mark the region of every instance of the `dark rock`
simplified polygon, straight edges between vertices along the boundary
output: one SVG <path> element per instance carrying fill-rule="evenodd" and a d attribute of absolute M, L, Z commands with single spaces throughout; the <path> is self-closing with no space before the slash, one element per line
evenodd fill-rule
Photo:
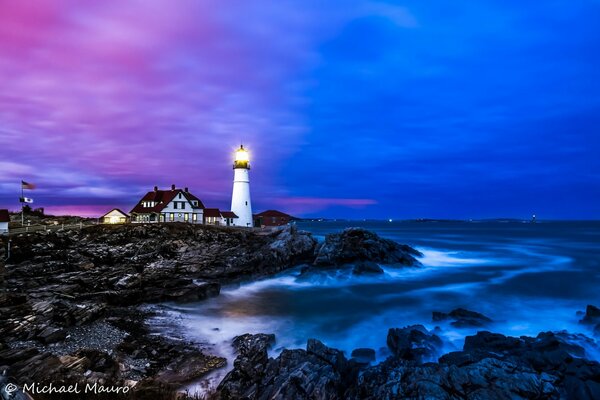
<path fill-rule="evenodd" d="M 463 350 L 466 352 L 482 352 L 480 351 L 499 354 L 508 352 L 519 351 L 525 346 L 524 341 L 518 338 L 510 337 L 501 334 L 493 333 L 486 331 L 479 331 L 475 336 L 466 336 Z"/>
<path fill-rule="evenodd" d="M 347 365 L 347 361 L 343 353 L 339 350 L 328 347 L 323 344 L 323 343 L 316 339 L 309 339 L 307 342 L 307 347 L 306 349 L 307 353 L 316 355 L 316 356 L 325 361 L 336 368 L 337 370 L 341 370 L 345 369 Z"/>
<path fill-rule="evenodd" d="M 37 338 L 41 341 L 47 344 L 54 343 L 65 339 L 66 333 L 64 329 L 48 326 L 41 331 L 37 334 Z"/>
<path fill-rule="evenodd" d="M 232 340 L 232 345 L 236 350 L 239 356 L 237 360 L 247 360 L 247 362 L 258 364 L 265 364 L 268 358 L 267 352 L 275 343 L 275 335 L 271 334 L 246 334 L 237 336 Z"/>
<path fill-rule="evenodd" d="M 389 348 L 395 356 L 405 360 L 415 361 L 419 363 L 425 361 L 434 359 L 441 350 L 443 344 L 441 339 L 437 335 L 430 333 L 423 325 L 414 325 L 403 328 L 393 328 L 388 331 L 387 340 L 387 344 Z"/>
<path fill-rule="evenodd" d="M 420 264 L 415 257 L 423 255 L 419 252 L 408 245 L 401 245 L 391 240 L 385 239 L 380 237 L 374 233 L 361 228 L 349 228 L 340 233 L 332 234 L 327 235 L 324 242 L 317 249 L 314 264 L 321 266 L 333 266 L 363 261 L 367 261 L 378 262 L 386 264 L 398 264 L 406 266 L 412 266 Z"/>
<path fill-rule="evenodd" d="M 595 324 L 600 323 L 600 308 L 597 307 L 593 305 L 587 305 L 586 310 L 584 317 L 580 321 L 581 323 L 588 324 Z"/>
<path fill-rule="evenodd" d="M 17 379 L 29 381 L 60 381 L 67 379 L 78 382 L 100 379 L 108 383 L 122 383 L 122 379 L 134 379 L 151 392 L 161 385 L 171 388 L 224 365 L 225 359 L 206 355 L 199 350 L 197 345 L 151 335 L 144 327 L 144 319 L 134 316 L 140 311 L 131 306 L 147 302 L 175 301 L 180 302 L 196 301 L 218 295 L 221 283 L 276 273 L 299 264 L 312 263 L 317 242 L 309 233 L 300 231 L 293 226 L 267 231 L 242 230 L 186 224 L 131 225 L 116 226 L 100 225 L 74 230 L 44 231 L 14 236 L 9 268 L 1 270 L 3 284 L 9 282 L 6 290 L 0 290 L 0 366 L 7 366 Z M 35 347 L 30 350 L 11 350 L 18 341 L 31 341 Z M 79 349 L 88 347 L 107 356 L 78 353 Z M 117 332 L 116 336 L 100 339 L 101 332 Z M 125 318 L 120 318 L 121 306 L 125 307 Z M 260 353 L 266 363 L 266 352 Z M 93 326 L 104 327 L 96 332 Z M 249 357 L 250 363 L 259 361 Z"/>
<path fill-rule="evenodd" d="M 356 275 L 371 274 L 380 274 L 384 272 L 382 268 L 376 263 L 371 261 L 359 261 L 354 264 L 352 272 Z"/>
<path fill-rule="evenodd" d="M 352 359 L 362 364 L 368 364 L 376 360 L 376 353 L 374 349 L 368 348 L 357 348 L 352 351 L 351 355 Z"/>
<path fill-rule="evenodd" d="M 483 314 L 461 308 L 453 310 L 448 314 L 434 311 L 432 314 L 432 321 L 437 322 L 447 320 L 452 320 L 451 325 L 461 328 L 462 327 L 482 327 L 487 325 L 493 321 Z"/>
<path fill-rule="evenodd" d="M 266 359 L 260 355 L 256 363 L 247 362 L 239 359 L 248 359 L 248 354 L 240 354 L 234 364 L 234 369 L 226 376 L 217 389 L 219 397 L 223 399 L 237 399 L 241 398 L 258 399 L 303 399 L 307 398 L 322 399 L 342 399 L 345 388 L 343 377 L 348 377 L 352 379 L 356 376 L 343 355 L 339 350 L 332 349 L 311 338 L 307 345 L 307 350 L 283 350 L 277 359 Z M 247 349 L 258 347 L 259 353 L 264 351 L 265 342 L 271 342 L 267 337 L 258 338 L 258 345 L 253 344 L 257 341 L 251 336 L 245 336 L 244 343 L 251 341 Z"/>

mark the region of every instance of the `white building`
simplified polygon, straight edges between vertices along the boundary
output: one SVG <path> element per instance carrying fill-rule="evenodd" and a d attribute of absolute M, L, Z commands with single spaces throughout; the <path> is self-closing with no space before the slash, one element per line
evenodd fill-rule
<path fill-rule="evenodd" d="M 233 226 L 253 227 L 253 218 L 250 195 L 249 176 L 249 172 L 250 166 L 248 153 L 242 145 L 236 152 L 233 168 L 234 168 L 234 179 L 232 197 L 231 210 L 238 218 L 234 219 Z"/>
<path fill-rule="evenodd" d="M 0 209 L 0 235 L 8 234 L 9 232 L 9 227 L 10 217 L 7 209 Z"/>
<path fill-rule="evenodd" d="M 175 222 L 183 222 L 197 224 L 202 224 L 204 217 L 204 206 L 200 199 L 189 192 L 188 188 L 183 189 L 177 189 L 173 184 L 170 190 L 160 190 L 155 186 L 153 191 L 148 192 L 130 212 L 131 218 L 131 222 L 136 223 Z"/>
<path fill-rule="evenodd" d="M 222 211 L 216 208 L 204 208 L 204 223 L 208 225 L 233 226 L 235 226 L 235 221 L 239 218 L 234 212 L 230 211 Z"/>
<path fill-rule="evenodd" d="M 130 215 L 117 208 L 112 209 L 112 210 L 100 217 L 100 223 L 107 224 L 120 224 L 128 222 Z"/>

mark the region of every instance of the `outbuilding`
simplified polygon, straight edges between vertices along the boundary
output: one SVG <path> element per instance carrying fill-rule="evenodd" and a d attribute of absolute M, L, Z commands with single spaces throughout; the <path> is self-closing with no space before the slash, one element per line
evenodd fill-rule
<path fill-rule="evenodd" d="M 107 224 L 121 224 L 129 222 L 129 215 L 118 208 L 112 209 L 112 210 L 100 217 L 100 223 Z"/>
<path fill-rule="evenodd" d="M 280 226 L 288 224 L 291 221 L 296 219 L 296 218 L 288 214 L 275 210 L 268 210 L 254 215 L 255 226 Z"/>

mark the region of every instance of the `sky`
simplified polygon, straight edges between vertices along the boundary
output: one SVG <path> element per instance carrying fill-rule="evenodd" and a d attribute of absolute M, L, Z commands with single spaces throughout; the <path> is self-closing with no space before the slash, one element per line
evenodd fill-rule
<path fill-rule="evenodd" d="M 467 2 L 427 1 L 273 0 L 167 0 L 41 1 L 4 1 L 0 15 L 0 207 L 18 210 L 21 179 L 38 185 L 26 195 L 50 212 L 98 216 L 116 206 L 128 211 L 153 185 L 187 187 L 209 207 L 230 208 L 233 151 L 242 142 L 251 154 L 251 190 L 254 210 L 277 209 L 304 217 L 355 218 L 487 218 L 500 217 L 562 219 L 600 219 L 600 23 L 600 0 L 526 2 L 510 0 Z"/>

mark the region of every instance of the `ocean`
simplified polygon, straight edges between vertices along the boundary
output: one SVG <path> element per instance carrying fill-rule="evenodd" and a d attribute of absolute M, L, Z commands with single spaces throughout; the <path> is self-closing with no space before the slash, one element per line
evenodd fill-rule
<path fill-rule="evenodd" d="M 345 351 L 347 355 L 357 347 L 375 348 L 379 361 L 387 357 L 386 336 L 389 328 L 420 324 L 430 329 L 440 326 L 445 345 L 444 352 L 461 349 L 465 338 L 482 328 L 456 328 L 445 322 L 432 322 L 432 311 L 448 312 L 459 307 L 483 313 L 494 321 L 486 330 L 513 336 L 536 336 L 539 332 L 564 330 L 593 337 L 590 328 L 578 322 L 587 304 L 600 305 L 600 222 L 590 221 L 524 223 L 520 222 L 451 222 L 447 221 L 349 222 L 298 222 L 298 228 L 310 231 L 321 241 L 326 234 L 357 226 L 372 230 L 382 236 L 414 247 L 422 252 L 421 267 L 401 267 L 383 266 L 385 274 L 371 276 L 354 276 L 348 271 L 330 271 L 301 277 L 299 267 L 270 278 L 222 288 L 221 296 L 205 301 L 184 305 L 168 304 L 160 306 L 161 313 L 154 321 L 158 330 L 163 326 L 168 327 L 162 333 L 186 338 L 202 343 L 212 352 L 227 357 L 230 365 L 234 357 L 230 344 L 232 337 L 245 333 L 275 333 L 277 343 L 272 352 L 273 357 L 284 348 L 305 348 L 307 339 L 316 337 L 327 345 Z M 226 372 L 227 368 L 210 375 L 203 385 L 215 386 Z M 600 354 L 590 347 L 588 357 L 600 360 Z M 180 329 L 173 332 L 173 320 Z"/>

